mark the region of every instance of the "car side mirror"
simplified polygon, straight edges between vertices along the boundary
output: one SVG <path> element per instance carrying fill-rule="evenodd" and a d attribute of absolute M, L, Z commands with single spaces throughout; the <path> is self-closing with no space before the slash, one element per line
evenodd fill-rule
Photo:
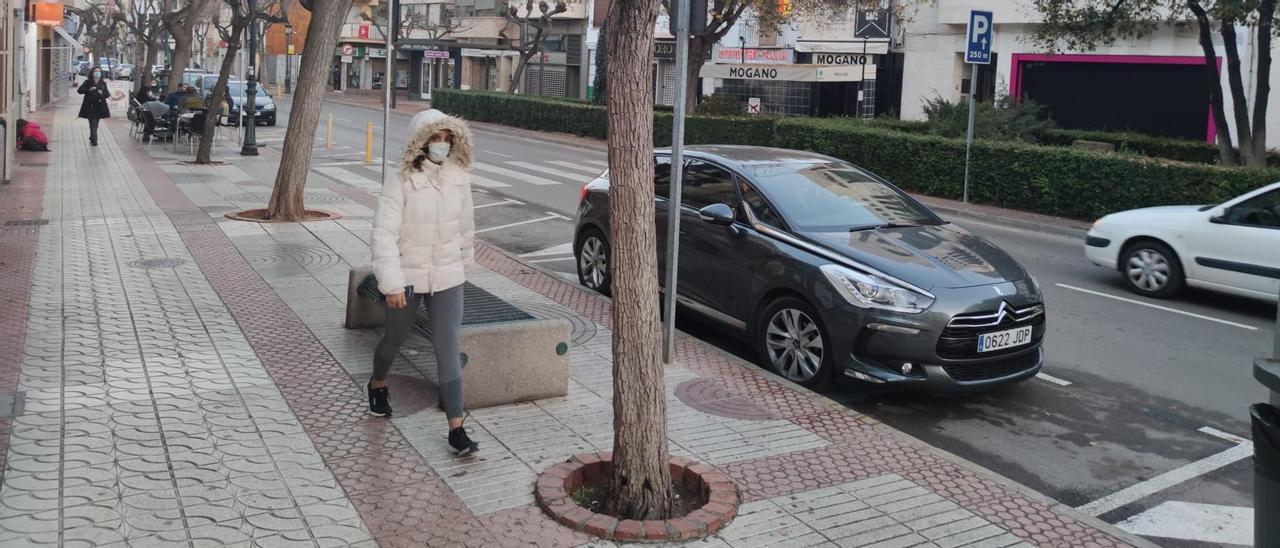
<path fill-rule="evenodd" d="M 721 203 L 717 203 L 705 207 L 699 210 L 699 216 L 702 221 L 719 226 L 731 226 L 735 221 L 733 210 L 728 205 Z"/>
<path fill-rule="evenodd" d="M 1209 220 L 1211 224 L 1228 224 L 1227 217 L 1227 211 L 1224 209 L 1216 209 L 1211 212 Z"/>

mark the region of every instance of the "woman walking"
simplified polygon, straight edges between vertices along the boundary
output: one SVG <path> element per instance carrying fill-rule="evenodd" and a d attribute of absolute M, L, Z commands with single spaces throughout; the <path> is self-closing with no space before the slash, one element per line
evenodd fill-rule
<path fill-rule="evenodd" d="M 110 117 L 107 101 L 109 93 L 106 83 L 102 78 L 102 70 L 95 67 L 89 76 L 78 89 L 79 94 L 84 95 L 78 118 L 88 119 L 90 130 L 90 146 L 98 146 L 98 127 L 101 119 Z"/>
<path fill-rule="evenodd" d="M 448 450 L 462 457 L 479 449 L 463 428 L 462 380 L 459 347 L 466 265 L 473 263 L 474 219 L 469 173 L 473 158 L 471 135 L 464 121 L 431 109 L 415 116 L 410 123 L 410 139 L 403 156 L 399 180 L 389 180 L 384 186 L 375 217 L 372 241 L 373 266 L 380 290 L 386 297 L 386 330 L 375 351 L 373 373 L 368 385 L 370 414 L 390 417 L 389 393 L 385 380 L 395 357 L 411 331 L 417 311 L 424 301 L 429 311 L 433 344 L 437 360 L 440 396 L 448 421 Z"/>

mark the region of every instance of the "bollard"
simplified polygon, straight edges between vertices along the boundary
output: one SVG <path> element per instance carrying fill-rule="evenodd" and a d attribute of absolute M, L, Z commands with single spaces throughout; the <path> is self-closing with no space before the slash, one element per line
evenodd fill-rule
<path fill-rule="evenodd" d="M 373 140 L 373 123 L 368 121 L 366 130 L 365 156 L 364 160 L 366 164 L 371 164 L 373 161 L 373 150 L 372 146 Z"/>
<path fill-rule="evenodd" d="M 1253 442 L 1255 450 L 1254 461 L 1254 510 L 1255 518 L 1254 545 L 1258 547 L 1280 547 L 1280 521 L 1274 518 L 1280 515 L 1280 409 L 1270 404 L 1254 404 L 1250 409 Z"/>
<path fill-rule="evenodd" d="M 329 113 L 327 121 L 326 140 L 326 149 L 332 149 L 334 145 L 333 138 L 333 114 Z"/>

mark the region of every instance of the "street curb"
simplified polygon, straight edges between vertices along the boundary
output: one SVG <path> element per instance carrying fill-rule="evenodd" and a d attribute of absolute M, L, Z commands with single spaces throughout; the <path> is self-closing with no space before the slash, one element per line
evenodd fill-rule
<path fill-rule="evenodd" d="M 1045 505 L 1053 510 L 1093 527 L 1138 548 L 1160 548 L 1158 545 L 1123 530 L 1096 517 L 1088 515 L 1049 497 L 1029 487 L 955 454 L 932 445 L 918 438 L 884 423 L 876 418 L 859 412 L 780 377 L 770 374 L 744 359 L 681 331 L 681 335 L 710 351 L 724 357 L 736 367 L 747 369 L 771 382 L 777 383 L 802 393 L 812 401 L 827 409 L 871 423 L 876 430 L 893 435 L 907 443 L 924 450 L 943 460 L 954 463 L 1008 490 L 1028 499 Z M 525 268 L 541 273 L 584 293 L 612 302 L 611 298 L 600 295 L 564 280 L 559 274 L 538 265 L 527 263 L 516 255 L 486 241 L 487 246 Z"/>
<path fill-rule="evenodd" d="M 1084 240 L 1088 230 L 1072 227 L 1049 223 L 1044 223 L 980 213 L 942 205 L 925 203 L 927 207 L 945 217 L 956 217 L 1010 227 L 1057 235 L 1080 240 Z"/>

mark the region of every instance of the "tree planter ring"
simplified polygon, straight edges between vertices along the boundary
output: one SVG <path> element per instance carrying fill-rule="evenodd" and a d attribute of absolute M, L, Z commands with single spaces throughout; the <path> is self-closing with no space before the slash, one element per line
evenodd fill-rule
<path fill-rule="evenodd" d="M 612 452 L 576 454 L 565 462 L 551 466 L 540 475 L 536 487 L 536 497 L 541 508 L 556 521 L 577 531 L 610 540 L 632 542 L 660 543 L 700 539 L 716 533 L 730 522 L 736 515 L 740 502 L 739 492 L 728 476 L 707 465 L 673 457 L 669 462 L 672 480 L 681 484 L 690 491 L 701 494 L 704 504 L 685 516 L 662 520 L 624 520 L 594 512 L 577 504 L 570 495 L 585 485 L 602 485 L 613 473 Z"/>
<path fill-rule="evenodd" d="M 242 211 L 225 214 L 225 217 L 234 220 L 262 223 L 270 223 L 293 222 L 296 221 L 278 221 L 266 219 L 266 209 L 251 209 Z M 306 209 L 303 218 L 295 222 L 304 222 L 335 220 L 341 218 L 340 214 L 320 210 Z"/>

